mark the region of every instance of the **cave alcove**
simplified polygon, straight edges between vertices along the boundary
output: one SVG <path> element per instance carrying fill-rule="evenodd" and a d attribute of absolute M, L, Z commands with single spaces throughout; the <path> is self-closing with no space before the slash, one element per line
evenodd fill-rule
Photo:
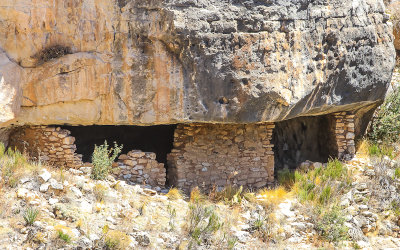
<path fill-rule="evenodd" d="M 75 144 L 77 148 L 76 153 L 82 154 L 84 162 L 91 162 L 91 158 L 95 145 L 102 145 L 106 139 L 109 145 L 113 146 L 115 141 L 119 145 L 123 145 L 122 153 L 125 154 L 132 150 L 140 150 L 144 152 L 152 152 L 156 153 L 157 161 L 166 165 L 167 161 L 167 154 L 170 153 L 173 147 L 174 133 L 176 125 L 139 126 L 125 126 L 127 125 L 115 126 L 109 125 L 101 126 L 95 125 L 97 126 L 63 126 L 60 128 L 69 130 L 75 138 Z"/>
<path fill-rule="evenodd" d="M 329 158 L 336 158 L 338 153 L 335 135 L 335 119 L 330 115 L 324 115 L 322 116 L 316 116 L 300 117 L 275 123 L 275 127 L 272 139 L 275 161 L 275 173 L 283 169 L 287 169 L 294 170 L 302 163 L 308 160 L 314 162 L 320 162 L 324 163 L 328 162 Z"/>

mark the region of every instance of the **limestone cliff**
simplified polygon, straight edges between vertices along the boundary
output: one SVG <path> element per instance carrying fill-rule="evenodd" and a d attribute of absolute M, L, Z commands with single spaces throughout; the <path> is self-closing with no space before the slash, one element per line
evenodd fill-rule
<path fill-rule="evenodd" d="M 12 124 L 156 124 L 187 122 L 234 122 L 239 123 L 283 120 L 295 117 L 358 109 L 382 101 L 389 83 L 395 60 L 391 25 L 381 0 L 248 0 L 61 0 L 1 0 L 0 8 L 0 127 Z"/>

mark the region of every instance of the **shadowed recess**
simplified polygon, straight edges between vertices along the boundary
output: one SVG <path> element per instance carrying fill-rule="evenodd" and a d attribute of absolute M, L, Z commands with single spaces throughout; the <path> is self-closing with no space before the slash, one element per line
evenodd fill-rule
<path fill-rule="evenodd" d="M 272 140 L 274 145 L 275 163 L 275 168 L 276 172 L 284 168 L 294 169 L 307 160 L 314 162 L 327 162 L 330 157 L 337 157 L 337 149 L 334 130 L 335 128 L 335 120 L 329 115 L 324 116 L 302 117 L 275 123 L 275 127 Z"/>
<path fill-rule="evenodd" d="M 75 143 L 77 147 L 77 153 L 83 155 L 83 162 L 91 162 L 91 156 L 94 149 L 94 145 L 102 145 L 106 139 L 109 145 L 114 145 L 114 143 L 123 144 L 123 148 L 122 153 L 127 153 L 132 150 L 140 150 L 144 152 L 154 152 L 157 156 L 157 161 L 166 164 L 166 158 L 168 153 L 170 153 L 173 147 L 174 131 L 177 125 L 161 125 L 157 126 L 63 126 L 62 128 L 71 131 L 71 135 L 76 139 Z"/>

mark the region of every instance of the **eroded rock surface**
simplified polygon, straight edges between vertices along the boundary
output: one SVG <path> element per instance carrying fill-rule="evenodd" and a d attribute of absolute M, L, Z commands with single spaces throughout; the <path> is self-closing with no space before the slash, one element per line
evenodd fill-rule
<path fill-rule="evenodd" d="M 160 124 L 182 122 L 272 122 L 300 116 L 322 114 L 361 108 L 381 101 L 389 84 L 394 64 L 394 53 L 392 29 L 381 0 L 345 0 L 319 1 L 253 0 L 248 1 L 226 0 L 167 0 L 163 1 L 145 0 L 87 0 L 75 1 L 53 0 L 2 0 L 0 6 L 0 48 L 2 52 L 0 63 L 0 125 L 19 124 Z"/>

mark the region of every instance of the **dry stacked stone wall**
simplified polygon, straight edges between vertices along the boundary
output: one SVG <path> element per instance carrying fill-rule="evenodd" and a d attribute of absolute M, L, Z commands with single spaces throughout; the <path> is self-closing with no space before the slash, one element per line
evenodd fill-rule
<path fill-rule="evenodd" d="M 75 138 L 70 135 L 70 131 L 58 127 L 36 126 L 30 127 L 23 127 L 15 129 L 10 136 L 10 145 L 12 148 L 16 147 L 19 151 L 28 153 L 32 157 L 34 157 L 55 166 L 61 167 L 76 168 L 82 166 L 82 155 L 76 154 Z"/>
<path fill-rule="evenodd" d="M 182 124 L 178 125 L 174 135 L 174 148 L 168 156 L 168 176 L 170 184 L 186 191 L 188 191 L 197 186 L 204 190 L 210 190 L 213 186 L 238 185 L 251 188 L 261 188 L 274 180 L 274 158 L 271 141 L 274 124 L 270 123 L 266 124 L 248 124 L 244 125 L 230 124 Z"/>
<path fill-rule="evenodd" d="M 354 156 L 356 151 L 355 144 L 355 130 L 354 119 L 355 115 L 350 112 L 341 112 L 339 113 L 335 113 L 334 116 L 336 122 L 335 125 L 335 132 L 338 149 L 338 155 L 340 159 L 347 156 L 352 157 Z"/>
<path fill-rule="evenodd" d="M 156 153 L 144 152 L 137 150 L 133 150 L 126 154 L 120 155 L 118 162 L 113 164 L 113 173 L 117 178 L 126 180 L 134 183 L 143 184 L 147 184 L 154 187 L 157 186 L 161 187 L 165 185 L 166 179 L 166 170 L 163 163 L 156 162 Z"/>

